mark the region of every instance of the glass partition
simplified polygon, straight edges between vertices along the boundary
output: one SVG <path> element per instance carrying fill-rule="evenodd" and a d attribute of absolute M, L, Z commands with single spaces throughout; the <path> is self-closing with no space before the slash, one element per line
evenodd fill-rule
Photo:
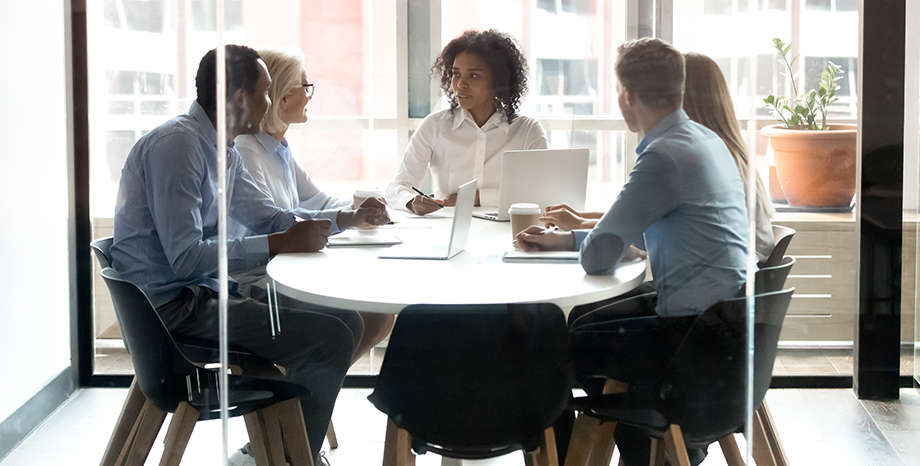
<path fill-rule="evenodd" d="M 778 122 L 763 100 L 769 95 L 803 95 L 820 84 L 822 72 L 830 61 L 841 67 L 836 94 L 837 100 L 828 107 L 827 121 L 834 124 L 852 124 L 856 122 L 858 3 L 846 1 L 754 1 L 742 0 L 719 2 L 706 0 L 674 2 L 674 43 L 679 49 L 707 54 L 717 62 L 726 78 L 755 172 L 768 187 L 775 211 L 772 223 L 794 229 L 795 233 L 786 253 L 796 259 L 786 285 L 797 288 L 785 320 L 774 375 L 849 375 L 853 373 L 852 349 L 856 303 L 856 254 L 854 205 L 849 199 L 826 206 L 817 203 L 788 201 L 782 190 L 792 186 L 777 176 L 778 165 L 774 150 L 763 129 Z M 773 38 L 780 38 L 789 48 L 786 59 L 792 61 L 792 72 L 785 68 L 774 46 Z M 854 171 L 849 174 L 853 191 L 856 179 Z M 849 164 L 856 167 L 855 150 Z M 795 83 L 785 77 L 794 73 Z"/>

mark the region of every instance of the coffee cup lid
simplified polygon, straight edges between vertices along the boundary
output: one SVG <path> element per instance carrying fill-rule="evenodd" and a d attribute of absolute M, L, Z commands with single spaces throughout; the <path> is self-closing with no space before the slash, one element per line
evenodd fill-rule
<path fill-rule="evenodd" d="M 366 198 L 371 197 L 377 197 L 381 196 L 380 190 L 376 188 L 365 188 L 363 189 L 357 189 L 354 191 L 354 195 L 360 197 Z"/>
<path fill-rule="evenodd" d="M 515 203 L 510 206 L 509 210 L 509 214 L 526 215 L 541 214 L 541 210 L 539 205 L 534 203 Z"/>

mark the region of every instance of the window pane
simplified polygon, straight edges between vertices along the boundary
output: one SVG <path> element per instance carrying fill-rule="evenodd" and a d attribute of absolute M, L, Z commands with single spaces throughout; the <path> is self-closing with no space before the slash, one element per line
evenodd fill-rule
<path fill-rule="evenodd" d="M 729 15 L 732 11 L 732 0 L 703 0 L 703 10 L 705 14 Z"/>
<path fill-rule="evenodd" d="M 786 10 L 786 1 L 758 0 L 758 10 L 749 9 L 742 14 L 706 15 L 706 0 L 674 2 L 674 44 L 681 51 L 703 53 L 713 58 L 725 76 L 742 132 L 751 153 L 752 167 L 761 178 L 775 200 L 776 213 L 772 224 L 787 226 L 797 231 L 786 253 L 798 258 L 786 286 L 797 288 L 783 326 L 777 371 L 789 375 L 834 375 L 851 373 L 852 361 L 847 359 L 852 344 L 856 294 L 851 285 L 855 279 L 855 217 L 847 207 L 836 213 L 820 213 L 818 208 L 797 209 L 787 205 L 778 179 L 775 154 L 760 128 L 777 122 L 766 108 L 763 99 L 772 94 L 793 97 L 793 90 L 772 44 L 774 36 L 794 45 L 789 56 L 800 55 L 792 71 L 797 74 L 797 93 L 802 94 L 819 85 L 821 72 L 830 60 L 844 68 L 844 76 L 839 82 L 838 101 L 828 109 L 828 119 L 843 123 L 854 123 L 856 118 L 855 86 L 856 82 L 858 17 L 855 11 L 830 9 L 833 5 L 846 6 L 845 2 L 789 2 L 790 10 Z M 798 28 L 793 20 L 797 14 L 799 18 Z"/>
<path fill-rule="evenodd" d="M 829 11 L 831 8 L 831 0 L 806 0 L 806 8 L 813 10 L 825 10 Z"/>
<path fill-rule="evenodd" d="M 403 148 L 398 148 L 394 120 L 396 113 L 396 41 L 395 0 L 347 0 L 336 2 L 313 0 L 281 0 L 269 6 L 255 0 L 225 0 L 225 40 L 258 48 L 272 44 L 303 49 L 308 77 L 317 84 L 315 94 L 308 107 L 310 122 L 291 126 L 286 136 L 298 161 L 318 184 L 333 194 L 347 196 L 358 187 L 385 186 L 393 176 L 397 159 Z M 139 137 L 174 116 L 186 111 L 196 96 L 195 76 L 201 56 L 216 44 L 215 0 L 189 0 L 182 3 L 162 0 L 109 0 L 87 3 L 90 106 L 91 212 L 96 236 L 111 236 L 116 193 L 125 157 Z M 105 363 L 118 358 L 112 352 L 124 351 L 103 283 L 96 290 L 98 372 L 128 367 Z M 392 129 L 337 129 L 381 127 Z M 388 119 L 385 125 L 371 119 Z"/>

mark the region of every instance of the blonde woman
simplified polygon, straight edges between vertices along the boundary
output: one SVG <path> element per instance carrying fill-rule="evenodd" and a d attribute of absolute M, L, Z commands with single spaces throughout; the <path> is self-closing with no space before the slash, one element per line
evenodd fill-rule
<path fill-rule="evenodd" d="M 693 52 L 684 54 L 686 71 L 685 88 L 682 107 L 690 119 L 699 123 L 716 133 L 726 145 L 734 160 L 740 176 L 745 185 L 745 193 L 749 192 L 747 188 L 749 157 L 736 118 L 732 101 L 725 78 L 715 61 L 705 55 Z M 755 176 L 756 210 L 754 214 L 756 222 L 756 253 L 761 263 L 769 256 L 775 244 L 770 221 L 773 217 L 773 208 L 763 182 L 759 176 Z M 540 220 L 551 226 L 557 226 L 565 230 L 593 228 L 603 213 L 578 211 L 565 204 L 547 206 L 547 211 Z"/>

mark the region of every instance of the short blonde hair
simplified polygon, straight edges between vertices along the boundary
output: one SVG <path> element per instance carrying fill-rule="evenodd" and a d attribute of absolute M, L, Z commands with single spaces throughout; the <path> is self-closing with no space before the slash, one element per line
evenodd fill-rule
<path fill-rule="evenodd" d="M 271 134 L 285 131 L 289 125 L 281 120 L 279 112 L 280 99 L 292 90 L 301 86 L 301 72 L 304 67 L 304 56 L 302 51 L 295 48 L 270 46 L 258 49 L 258 51 L 267 68 L 272 81 L 271 86 L 268 92 L 271 103 L 263 118 L 261 125 L 261 131 Z"/>

